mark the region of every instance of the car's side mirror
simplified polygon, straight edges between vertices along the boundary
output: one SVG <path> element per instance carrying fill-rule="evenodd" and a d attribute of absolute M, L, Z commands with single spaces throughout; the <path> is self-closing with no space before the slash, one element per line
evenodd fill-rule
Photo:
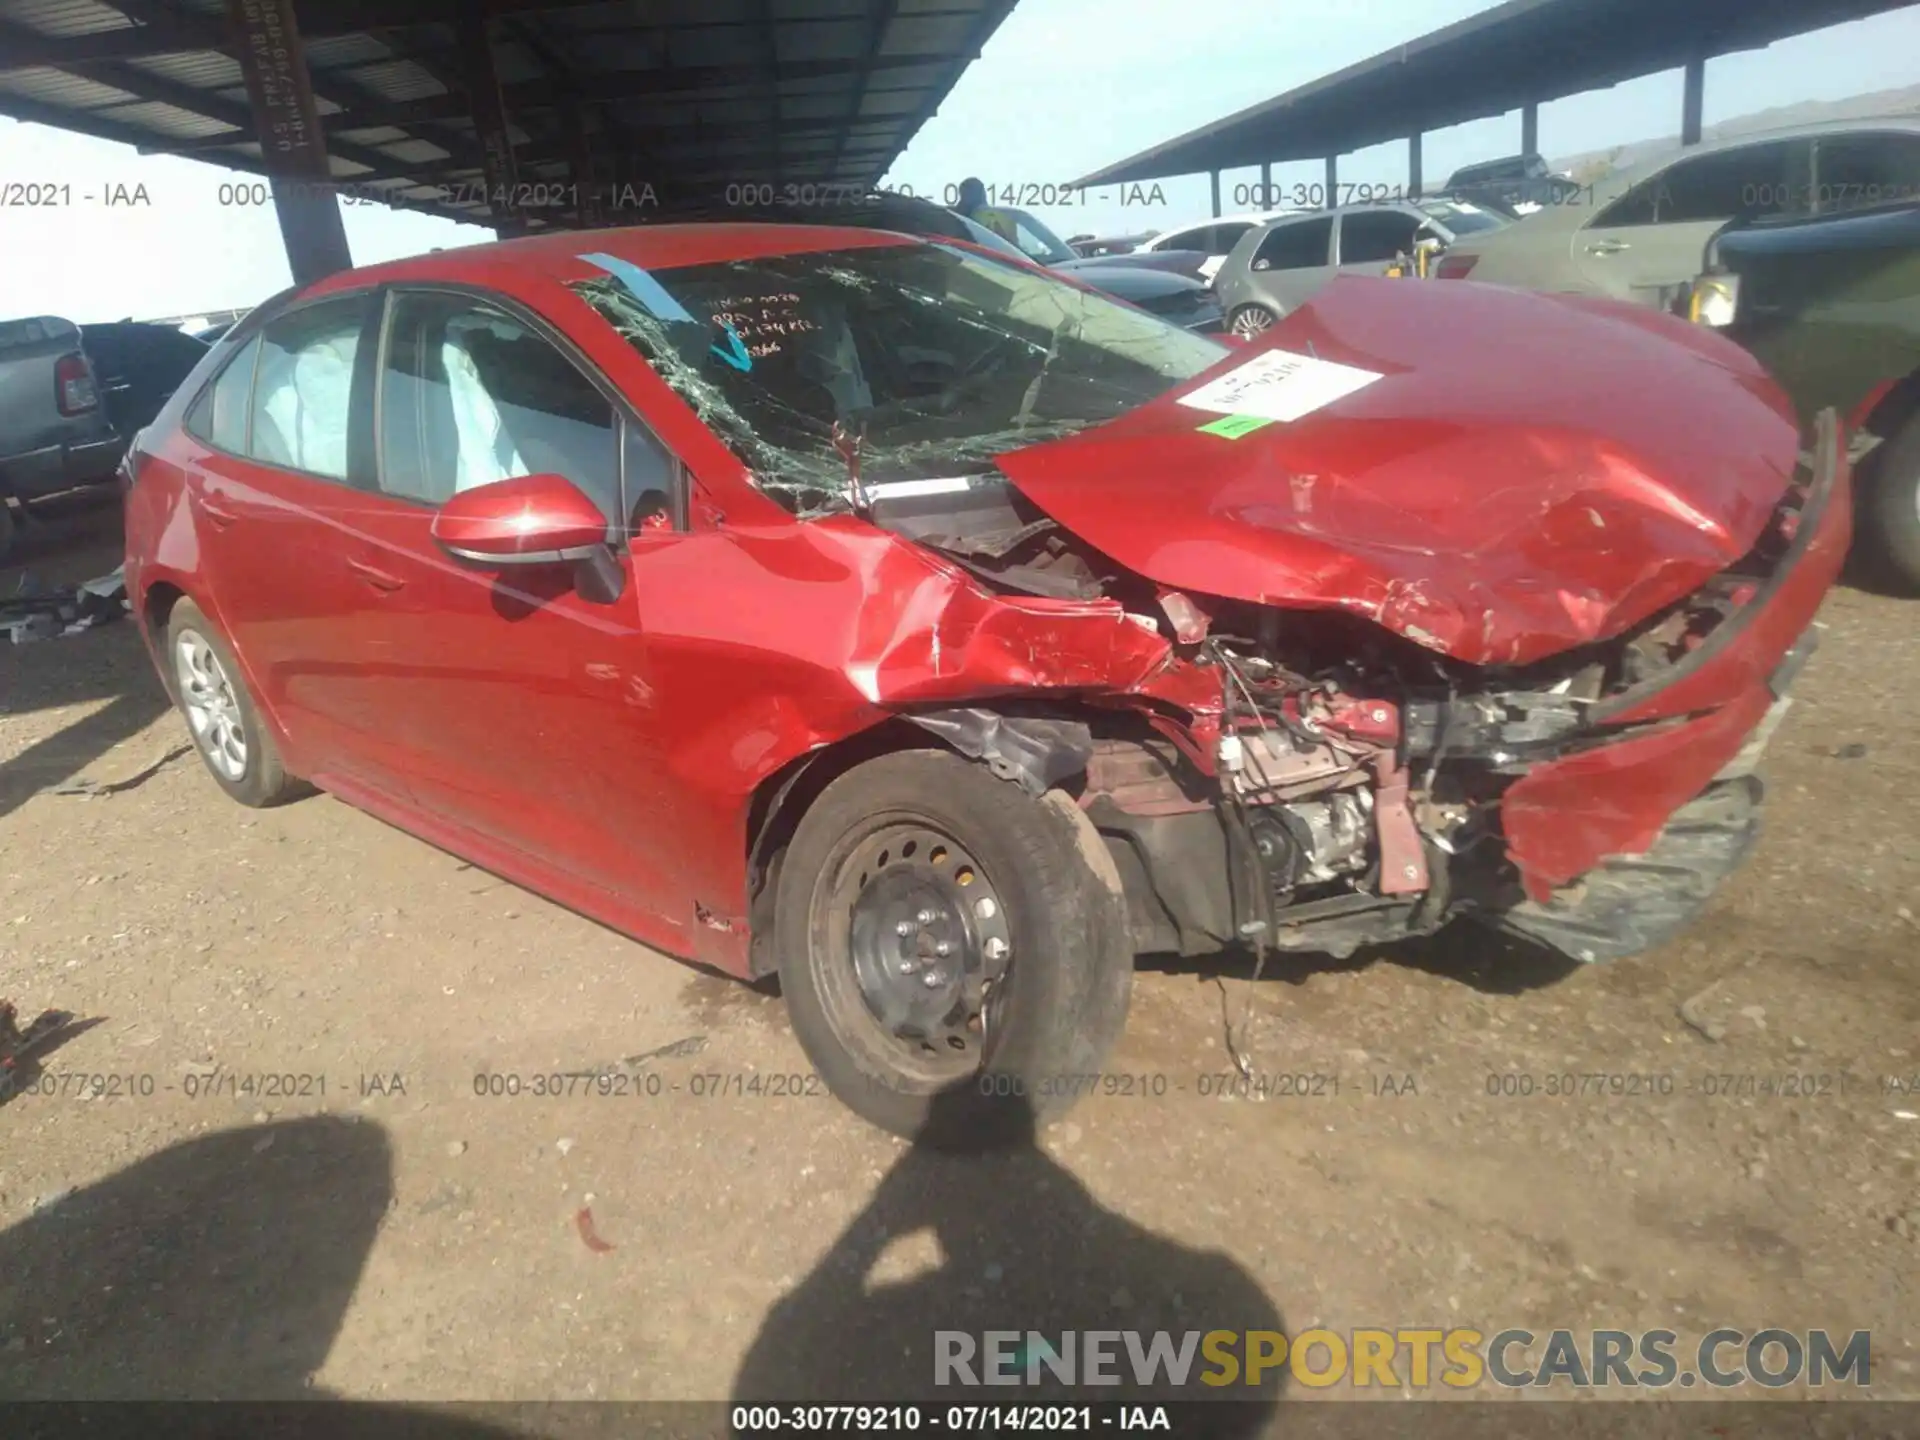
<path fill-rule="evenodd" d="M 429 529 L 434 540 L 452 557 L 481 568 L 573 565 L 576 588 L 587 598 L 609 604 L 623 589 L 623 575 L 609 543 L 609 523 L 597 505 L 570 480 L 551 472 L 510 478 L 457 493 L 439 507 Z"/>
<path fill-rule="evenodd" d="M 608 523 L 597 506 L 572 482 L 559 474 L 545 473 L 510 478 L 456 493 L 436 513 L 431 526 L 432 538 L 454 558 L 489 567 L 568 563 L 585 559 L 608 542 Z"/>

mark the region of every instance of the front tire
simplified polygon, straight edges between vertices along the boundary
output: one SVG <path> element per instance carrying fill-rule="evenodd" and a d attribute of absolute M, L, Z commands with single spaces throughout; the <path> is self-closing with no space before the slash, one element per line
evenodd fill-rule
<path fill-rule="evenodd" d="M 863 764 L 829 785 L 801 820 L 781 866 L 775 924 L 781 982 L 796 1036 L 832 1093 L 871 1124 L 928 1145 L 961 1149 L 1023 1141 L 1085 1092 L 1125 1025 L 1133 962 L 1125 907 L 1109 863 L 1104 877 L 1084 846 L 1101 843 L 1070 808 L 1043 801 L 948 751 L 906 751 Z"/>
<path fill-rule="evenodd" d="M 169 688 L 187 724 L 195 748 L 215 780 L 230 797 L 251 808 L 267 808 L 306 792 L 303 784 L 285 772 L 274 738 L 262 720 L 225 638 L 192 600 L 181 599 L 167 617 L 166 642 Z"/>
<path fill-rule="evenodd" d="M 1906 593 L 1920 595 L 1920 414 L 1912 417 L 1870 457 L 1870 473 L 1856 502 L 1860 542 L 1884 572 L 1888 580 Z"/>

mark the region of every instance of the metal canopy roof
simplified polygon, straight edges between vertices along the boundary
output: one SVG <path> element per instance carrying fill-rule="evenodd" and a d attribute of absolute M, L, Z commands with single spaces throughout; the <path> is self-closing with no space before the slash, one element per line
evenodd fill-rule
<path fill-rule="evenodd" d="M 1783 38 L 1904 7 L 1914 0 L 1510 0 L 1480 13 L 1098 170 L 1075 185 L 1110 184 L 1336 155 L 1682 66 L 1694 59 L 1761 47 Z"/>
<path fill-rule="evenodd" d="M 468 0 L 301 0 L 297 15 L 335 179 L 402 208 L 486 224 L 501 223 L 486 206 L 482 150 L 461 51 L 461 18 L 485 16 L 513 149 L 517 190 L 572 181 L 584 149 L 599 186 L 650 187 L 661 204 L 742 184 L 871 187 L 932 114 L 1016 0 Z M 234 33 L 219 0 L 0 0 L 0 114 L 265 175 Z M 520 229 L 575 223 L 572 213 L 534 206 L 511 218 Z"/>

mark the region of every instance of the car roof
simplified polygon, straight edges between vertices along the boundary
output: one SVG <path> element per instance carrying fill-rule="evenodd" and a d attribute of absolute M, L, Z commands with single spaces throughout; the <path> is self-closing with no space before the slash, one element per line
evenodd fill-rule
<path fill-rule="evenodd" d="M 507 273 L 523 278 L 562 280 L 577 273 L 586 255 L 603 254 L 652 270 L 845 249 L 924 244 L 920 238 L 902 233 L 848 226 L 717 222 L 709 223 L 667 223 L 582 231 L 564 231 L 438 251 L 341 272 L 303 291 L 312 296 L 367 284 L 429 279 L 488 285 Z"/>
<path fill-rule="evenodd" d="M 1758 130 L 1660 150 L 1642 160 L 1609 171 L 1588 183 L 1592 203 L 1573 205 L 1547 205 L 1501 229 L 1465 237 L 1463 243 L 1476 246 L 1493 242 L 1495 236 L 1525 227 L 1528 235 L 1580 229 L 1604 207 L 1614 202 L 1634 186 L 1687 159 L 1781 141 L 1838 134 L 1897 133 L 1920 134 L 1920 119 L 1907 115 L 1818 122 Z"/>

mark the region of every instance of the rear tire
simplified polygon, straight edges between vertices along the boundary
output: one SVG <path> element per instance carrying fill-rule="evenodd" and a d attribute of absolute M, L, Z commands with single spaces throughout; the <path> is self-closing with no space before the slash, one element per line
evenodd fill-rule
<path fill-rule="evenodd" d="M 193 601 L 183 598 L 174 604 L 166 624 L 166 673 L 169 690 L 187 723 L 194 746 L 214 779 L 231 798 L 251 808 L 267 808 L 306 793 L 308 787 L 285 772 L 273 735 L 260 716 L 227 641 Z"/>
<path fill-rule="evenodd" d="M 1278 322 L 1279 316 L 1266 306 L 1255 304 L 1246 304 L 1236 308 L 1229 318 L 1229 330 L 1244 339 L 1253 339 L 1263 334 Z"/>
<path fill-rule="evenodd" d="M 829 1089 L 855 1112 L 881 1128 L 938 1148 L 970 1149 L 1024 1141 L 1086 1091 L 1124 1027 L 1134 965 L 1126 913 L 1110 863 L 1104 879 L 1083 844 L 1100 842 L 1070 808 L 1043 801 L 948 751 L 909 751 L 885 755 L 856 768 L 829 785 L 802 818 L 780 868 L 775 925 L 781 983 L 796 1036 Z"/>
<path fill-rule="evenodd" d="M 1862 493 L 1856 497 L 1858 543 L 1885 574 L 1888 581 L 1907 594 L 1920 595 L 1920 415 L 1914 415 L 1870 457 Z"/>

